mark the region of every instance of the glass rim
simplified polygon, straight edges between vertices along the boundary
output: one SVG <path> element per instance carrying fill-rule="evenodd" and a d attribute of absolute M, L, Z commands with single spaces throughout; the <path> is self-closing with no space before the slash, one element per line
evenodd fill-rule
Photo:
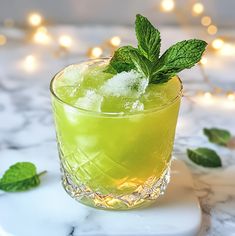
<path fill-rule="evenodd" d="M 179 91 L 176 96 L 168 101 L 162 105 L 144 110 L 140 111 L 130 112 L 131 111 L 125 112 L 112 112 L 94 111 L 75 106 L 65 101 L 58 96 L 54 90 L 53 86 L 54 82 L 64 71 L 67 67 L 72 66 L 77 66 L 81 64 L 82 63 L 96 61 L 108 60 L 111 58 L 107 57 L 105 58 L 100 58 L 94 59 L 82 60 L 81 62 L 74 64 L 67 65 L 53 76 L 50 82 L 50 87 L 49 85 L 51 95 L 58 101 L 63 104 L 81 112 L 84 113 L 97 116 L 118 117 L 122 117 L 138 115 L 152 113 L 163 110 L 164 109 L 168 107 L 175 102 L 178 98 L 182 97 L 182 95 L 183 85 L 181 80 L 177 74 L 176 76 L 180 83 L 180 87 Z"/>

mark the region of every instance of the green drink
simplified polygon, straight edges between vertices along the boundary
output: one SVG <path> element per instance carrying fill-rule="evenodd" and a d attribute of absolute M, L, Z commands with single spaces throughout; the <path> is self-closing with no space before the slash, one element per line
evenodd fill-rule
<path fill-rule="evenodd" d="M 181 81 L 176 77 L 161 85 L 153 85 L 145 88 L 144 84 L 139 83 L 143 78 L 135 77 L 135 73 L 122 73 L 118 76 L 123 77 L 130 82 L 127 87 L 119 88 L 112 94 L 112 82 L 117 86 L 115 79 L 112 75 L 103 72 L 108 60 L 95 60 L 83 64 L 71 66 L 58 74 L 52 82 L 52 89 L 54 93 L 52 99 L 61 161 L 64 172 L 64 186 L 72 194 L 84 195 L 84 188 L 87 195 L 82 196 L 79 200 L 91 205 L 115 208 L 126 208 L 138 205 L 147 199 L 155 199 L 165 188 L 168 181 L 168 169 L 170 161 L 181 95 Z M 73 75 L 76 80 L 71 82 Z M 84 110 L 87 106 L 90 110 Z M 91 196 L 97 193 L 97 197 Z M 150 186 L 153 190 L 149 191 Z"/>
<path fill-rule="evenodd" d="M 110 209 L 128 209 L 138 207 L 150 203 L 163 193 L 169 181 L 169 170 L 176 126 L 182 91 L 182 83 L 175 74 L 163 75 L 153 74 L 155 75 L 141 73 L 141 70 L 136 63 L 128 65 L 129 61 L 123 66 L 121 71 L 112 72 L 116 65 L 115 56 L 111 59 L 98 59 L 67 67 L 56 75 L 51 83 L 52 103 L 57 134 L 58 147 L 61 161 L 62 177 L 64 188 L 72 197 L 85 204 L 96 207 Z M 160 80 L 150 82 L 152 78 Z M 111 64 L 114 68 L 110 69 Z"/>

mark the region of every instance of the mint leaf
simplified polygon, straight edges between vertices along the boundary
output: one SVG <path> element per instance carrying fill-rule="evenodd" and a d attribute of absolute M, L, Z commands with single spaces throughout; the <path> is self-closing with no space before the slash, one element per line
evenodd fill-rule
<path fill-rule="evenodd" d="M 143 55 L 149 60 L 152 62 L 156 61 L 156 59 L 158 59 L 160 52 L 161 40 L 160 36 L 160 32 L 156 29 L 154 27 L 148 20 L 147 18 L 139 14 L 137 15 L 136 16 L 135 27 L 136 35 L 138 42 L 138 48 L 142 55 Z"/>
<path fill-rule="evenodd" d="M 150 61 L 143 56 L 137 51 L 130 51 L 129 55 L 137 70 L 141 73 L 146 77 L 149 78 L 151 71 L 150 72 L 151 66 Z"/>
<path fill-rule="evenodd" d="M 159 58 L 160 48 L 161 44 L 161 40 L 159 31 L 149 22 L 147 18 L 139 14 L 136 17 L 135 26 L 136 34 L 138 42 L 138 49 L 131 46 L 125 46 L 120 48 L 116 50 L 112 58 L 108 67 L 105 71 L 106 72 L 114 74 L 119 73 L 123 71 L 127 72 L 133 69 L 138 71 L 148 78 L 150 83 L 165 83 L 179 72 L 185 69 L 191 68 L 193 66 L 200 60 L 203 53 L 205 49 L 207 44 L 205 41 L 197 39 L 186 40 L 179 42 L 172 46 Z"/>
<path fill-rule="evenodd" d="M 13 165 L 8 169 L 0 180 L 0 189 L 8 192 L 12 192 L 25 191 L 31 188 L 38 186 L 40 182 L 39 176 L 45 173 L 46 172 L 43 172 L 39 174 L 36 173 L 36 168 L 34 164 L 29 162 L 19 162 Z"/>
<path fill-rule="evenodd" d="M 201 58 L 202 55 L 205 49 L 207 44 L 205 41 L 196 39 L 192 39 L 190 40 L 185 40 L 177 43 L 169 48 L 160 58 L 153 66 L 153 71 L 152 73 L 150 82 L 156 83 L 161 80 L 163 76 L 168 78 L 169 79 L 184 69 L 188 69 L 195 65 Z M 168 80 L 164 79 L 164 83 Z"/>
<path fill-rule="evenodd" d="M 221 167 L 222 165 L 221 160 L 217 153 L 213 150 L 208 148 L 196 148 L 198 149 L 190 150 L 192 149 L 187 149 L 187 154 L 189 159 L 195 163 L 202 166 L 207 167 Z"/>
<path fill-rule="evenodd" d="M 131 46 L 123 46 L 116 50 L 113 56 L 110 61 L 108 68 L 104 71 L 106 72 L 114 74 L 119 73 L 123 71 L 129 71 L 135 68 L 135 66 L 129 54 L 130 54 L 131 51 L 136 51 L 137 49 Z"/>
<path fill-rule="evenodd" d="M 223 129 L 213 128 L 209 128 L 211 129 L 204 128 L 203 131 L 204 133 L 208 138 L 210 142 L 223 146 L 227 146 L 232 137 L 232 136 L 229 131 Z"/>

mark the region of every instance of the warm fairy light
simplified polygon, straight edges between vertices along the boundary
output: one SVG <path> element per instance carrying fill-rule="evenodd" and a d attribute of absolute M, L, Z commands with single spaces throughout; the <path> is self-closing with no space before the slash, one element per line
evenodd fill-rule
<path fill-rule="evenodd" d="M 195 98 L 197 103 L 202 106 L 206 106 L 213 105 L 215 101 L 211 93 L 209 92 L 205 92 L 201 91 L 203 92 L 198 93 L 196 97 Z"/>
<path fill-rule="evenodd" d="M 217 28 L 215 25 L 210 25 L 207 29 L 208 34 L 212 35 L 216 34 L 218 29 Z"/>
<path fill-rule="evenodd" d="M 170 12 L 174 10 L 175 6 L 175 4 L 173 0 L 162 0 L 161 3 L 161 7 L 162 11 L 166 12 Z"/>
<path fill-rule="evenodd" d="M 121 41 L 120 37 L 116 36 L 112 37 L 110 40 L 110 44 L 115 47 L 118 47 L 120 45 Z"/>
<path fill-rule="evenodd" d="M 200 61 L 201 64 L 203 65 L 207 64 L 208 60 L 205 56 L 202 56 L 201 60 Z"/>
<path fill-rule="evenodd" d="M 51 38 L 48 33 L 46 27 L 39 27 L 35 33 L 33 37 L 33 38 L 36 43 L 45 44 L 46 44 L 50 43 L 51 39 Z"/>
<path fill-rule="evenodd" d="M 224 44 L 224 41 L 222 39 L 218 38 L 216 40 L 215 38 L 212 42 L 212 47 L 217 50 L 222 48 Z"/>
<path fill-rule="evenodd" d="M 219 51 L 220 54 L 226 56 L 235 56 L 235 45 L 230 44 L 226 43 L 225 42 Z"/>
<path fill-rule="evenodd" d="M 233 101 L 235 100 L 235 93 L 233 92 L 228 92 L 227 95 L 228 100 Z"/>
<path fill-rule="evenodd" d="M 25 60 L 24 58 L 23 66 L 26 71 L 31 72 L 35 71 L 38 65 L 37 66 L 37 61 L 35 57 L 36 56 L 31 55 L 27 55 L 29 56 L 26 56 Z"/>
<path fill-rule="evenodd" d="M 1 34 L 0 35 L 0 46 L 6 44 L 7 40 L 6 36 Z"/>
<path fill-rule="evenodd" d="M 212 94 L 209 92 L 205 92 L 204 94 L 204 98 L 208 100 L 210 100 L 212 98 Z"/>
<path fill-rule="evenodd" d="M 30 15 L 29 13 L 28 19 L 28 23 L 32 26 L 37 26 L 41 25 L 42 21 L 42 16 L 38 13 L 31 13 Z"/>
<path fill-rule="evenodd" d="M 96 47 L 89 49 L 88 54 L 88 56 L 91 58 L 98 58 L 102 55 L 103 51 L 102 48 L 98 47 Z"/>
<path fill-rule="evenodd" d="M 68 48 L 67 49 L 71 47 L 73 42 L 72 38 L 68 35 L 62 35 L 60 36 L 58 41 L 60 46 L 64 48 Z"/>
<path fill-rule="evenodd" d="M 226 97 L 224 96 L 213 96 L 212 93 L 208 92 L 203 92 L 205 93 L 199 94 L 194 98 L 197 103 L 201 106 L 207 107 L 208 106 L 215 106 L 215 104 L 218 109 L 235 109 L 235 92 L 228 92 Z"/>
<path fill-rule="evenodd" d="M 204 26 L 209 26 L 211 23 L 212 22 L 210 17 L 208 16 L 203 16 L 201 19 L 201 24 Z"/>
<path fill-rule="evenodd" d="M 203 13 L 204 9 L 204 8 L 203 4 L 198 2 L 199 3 L 196 3 L 193 5 L 192 12 L 197 15 L 199 15 Z"/>

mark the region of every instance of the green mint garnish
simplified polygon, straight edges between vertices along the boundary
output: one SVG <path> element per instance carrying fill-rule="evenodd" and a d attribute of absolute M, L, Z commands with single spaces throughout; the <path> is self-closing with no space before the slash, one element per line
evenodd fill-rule
<path fill-rule="evenodd" d="M 227 146 L 229 142 L 232 138 L 232 136 L 230 132 L 226 130 L 222 129 L 214 128 L 209 128 L 211 129 L 204 128 L 203 131 L 204 133 L 208 138 L 210 142 L 223 146 Z"/>
<path fill-rule="evenodd" d="M 135 27 L 136 35 L 138 42 L 138 48 L 140 53 L 150 61 L 155 63 L 156 59 L 158 59 L 160 52 L 161 40 L 160 36 L 160 32 L 156 29 L 154 27 L 148 20 L 147 18 L 142 16 L 138 14 L 136 17 Z"/>
<path fill-rule="evenodd" d="M 46 171 L 40 172 L 42 173 L 37 174 L 35 165 L 33 163 L 27 162 L 19 162 L 13 165 L 8 169 L 0 180 L 0 189 L 4 191 L 11 192 L 25 191 L 32 188 L 37 186 L 40 184 L 40 180 L 39 176 L 40 176 L 45 173 L 46 173 Z"/>
<path fill-rule="evenodd" d="M 207 43 L 201 40 L 196 39 L 193 39 L 189 40 L 185 40 L 177 43 L 169 48 L 160 58 L 155 64 L 153 68 L 152 78 L 149 80 L 154 83 L 158 83 L 158 80 L 162 81 L 161 80 L 162 76 L 165 76 L 169 78 L 175 75 L 179 72 L 185 69 L 188 69 L 194 66 L 200 60 L 203 53 L 207 44 Z M 164 81 L 161 82 L 165 82 L 165 79 Z"/>
<path fill-rule="evenodd" d="M 110 61 L 108 68 L 104 71 L 113 74 L 119 73 L 123 71 L 129 71 L 135 68 L 134 64 L 129 54 L 131 51 L 135 51 L 138 49 L 136 49 L 131 46 L 123 46 L 116 50 L 111 60 Z"/>
<path fill-rule="evenodd" d="M 168 81 L 172 77 L 182 70 L 191 68 L 193 66 L 200 60 L 203 53 L 205 49 L 207 44 L 205 41 L 197 39 L 186 40 L 179 42 L 172 46 L 159 58 L 161 42 L 160 33 L 148 20 L 147 18 L 138 14 L 136 17 L 135 26 L 136 35 L 138 43 L 138 49 L 131 46 L 125 46 L 118 49 L 115 52 L 106 71 L 113 74 L 119 73 L 123 71 L 129 71 L 133 69 L 138 71 L 142 74 L 148 78 L 150 83 L 163 83 Z"/>
<path fill-rule="evenodd" d="M 219 156 L 214 150 L 207 148 L 196 148 L 198 149 L 190 150 L 192 149 L 187 149 L 187 154 L 189 159 L 195 163 L 204 167 L 214 167 L 212 168 L 221 167 L 222 165 L 221 160 Z"/>

